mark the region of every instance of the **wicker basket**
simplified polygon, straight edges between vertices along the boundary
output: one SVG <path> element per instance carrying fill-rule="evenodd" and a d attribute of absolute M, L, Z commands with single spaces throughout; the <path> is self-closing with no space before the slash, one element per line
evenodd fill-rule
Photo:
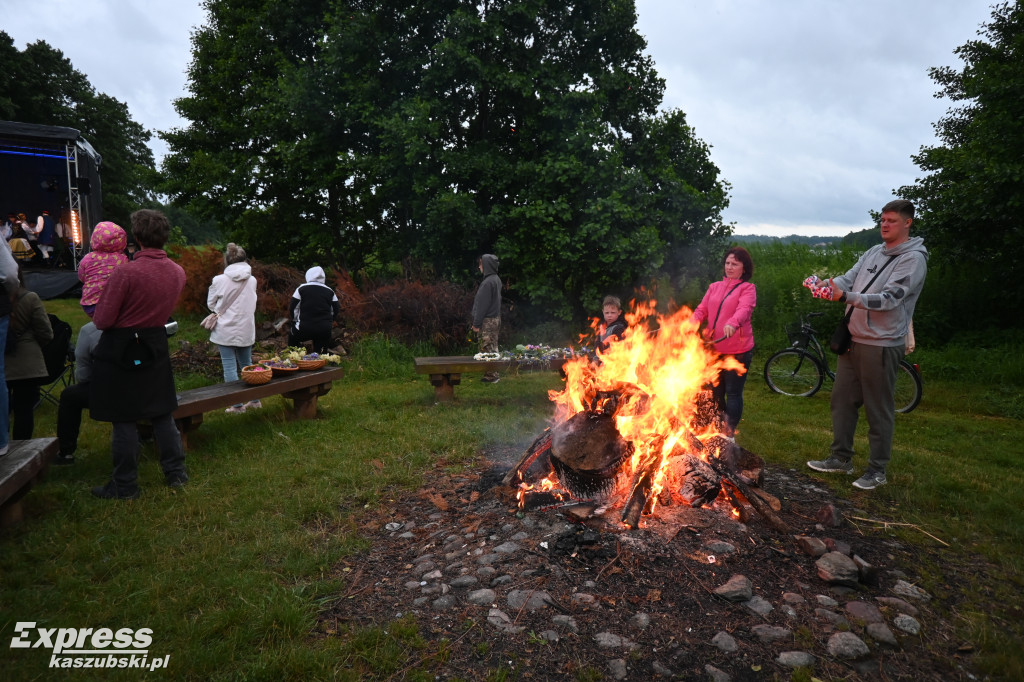
<path fill-rule="evenodd" d="M 274 377 L 278 377 L 289 376 L 294 373 L 299 371 L 299 366 L 291 367 L 284 367 L 274 366 L 270 368 L 274 371 L 273 372 Z"/>
<path fill-rule="evenodd" d="M 296 361 L 296 363 L 301 370 L 314 370 L 322 368 L 326 365 L 326 359 L 309 360 L 301 359 Z"/>
<path fill-rule="evenodd" d="M 272 377 L 273 373 L 269 368 L 258 365 L 251 365 L 242 368 L 241 373 L 241 377 L 244 382 L 251 385 L 261 385 L 270 381 Z"/>

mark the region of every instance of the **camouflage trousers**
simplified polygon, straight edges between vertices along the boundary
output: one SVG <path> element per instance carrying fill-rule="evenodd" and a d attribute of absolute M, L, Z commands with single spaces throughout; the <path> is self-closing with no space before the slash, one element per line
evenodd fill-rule
<path fill-rule="evenodd" d="M 494 353 L 498 352 L 498 340 L 500 325 L 500 317 L 492 317 L 484 319 L 480 328 L 480 353 Z M 498 379 L 498 372 L 486 372 L 483 378 L 489 380 Z"/>

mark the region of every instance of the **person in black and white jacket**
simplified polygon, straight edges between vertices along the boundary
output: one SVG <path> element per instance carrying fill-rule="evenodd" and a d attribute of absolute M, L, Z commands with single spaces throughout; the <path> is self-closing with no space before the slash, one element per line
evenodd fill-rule
<path fill-rule="evenodd" d="M 297 346 L 308 340 L 312 341 L 314 352 L 327 354 L 331 339 L 331 332 L 334 318 L 340 310 L 340 303 L 334 290 L 325 284 L 325 272 L 320 266 L 314 266 L 305 273 L 306 283 L 297 287 L 292 297 L 289 308 L 292 324 L 288 342 L 290 346 Z"/>

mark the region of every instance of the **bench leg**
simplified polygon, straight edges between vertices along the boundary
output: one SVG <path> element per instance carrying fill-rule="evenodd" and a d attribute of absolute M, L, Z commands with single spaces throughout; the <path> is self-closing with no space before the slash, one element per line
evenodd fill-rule
<path fill-rule="evenodd" d="M 23 519 L 23 512 L 20 497 L 15 500 L 9 500 L 0 506 L 0 528 L 8 528 L 20 523 Z"/>
<path fill-rule="evenodd" d="M 183 452 L 187 452 L 188 448 L 188 434 L 199 427 L 203 421 L 203 414 L 199 414 L 174 420 L 180 435 Z"/>
<path fill-rule="evenodd" d="M 327 393 L 331 390 L 332 384 L 327 383 L 281 394 L 286 398 L 293 400 L 294 405 L 293 412 L 295 418 L 302 419 L 312 419 L 316 417 L 317 411 L 318 397 Z"/>
<path fill-rule="evenodd" d="M 461 373 L 447 373 L 443 374 L 430 374 L 430 382 L 435 388 L 435 399 L 439 402 L 451 402 L 454 398 L 454 386 L 458 385 L 461 381 Z"/>

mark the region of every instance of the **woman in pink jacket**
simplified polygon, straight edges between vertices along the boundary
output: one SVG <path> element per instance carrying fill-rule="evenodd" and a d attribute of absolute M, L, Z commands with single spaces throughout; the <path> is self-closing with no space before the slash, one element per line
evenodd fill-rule
<path fill-rule="evenodd" d="M 742 247 L 733 247 L 727 251 L 723 260 L 724 276 L 722 280 L 711 284 L 692 317 L 698 322 L 707 321 L 704 336 L 712 342 L 716 351 L 724 355 L 732 355 L 748 371 L 753 356 L 754 342 L 751 319 L 756 303 L 756 288 L 750 281 L 754 267 L 750 254 Z M 734 432 L 741 418 L 743 409 L 743 390 L 748 373 L 729 370 L 721 372 L 713 389 L 713 397 L 720 412 L 724 414 L 727 428 L 730 434 Z"/>

